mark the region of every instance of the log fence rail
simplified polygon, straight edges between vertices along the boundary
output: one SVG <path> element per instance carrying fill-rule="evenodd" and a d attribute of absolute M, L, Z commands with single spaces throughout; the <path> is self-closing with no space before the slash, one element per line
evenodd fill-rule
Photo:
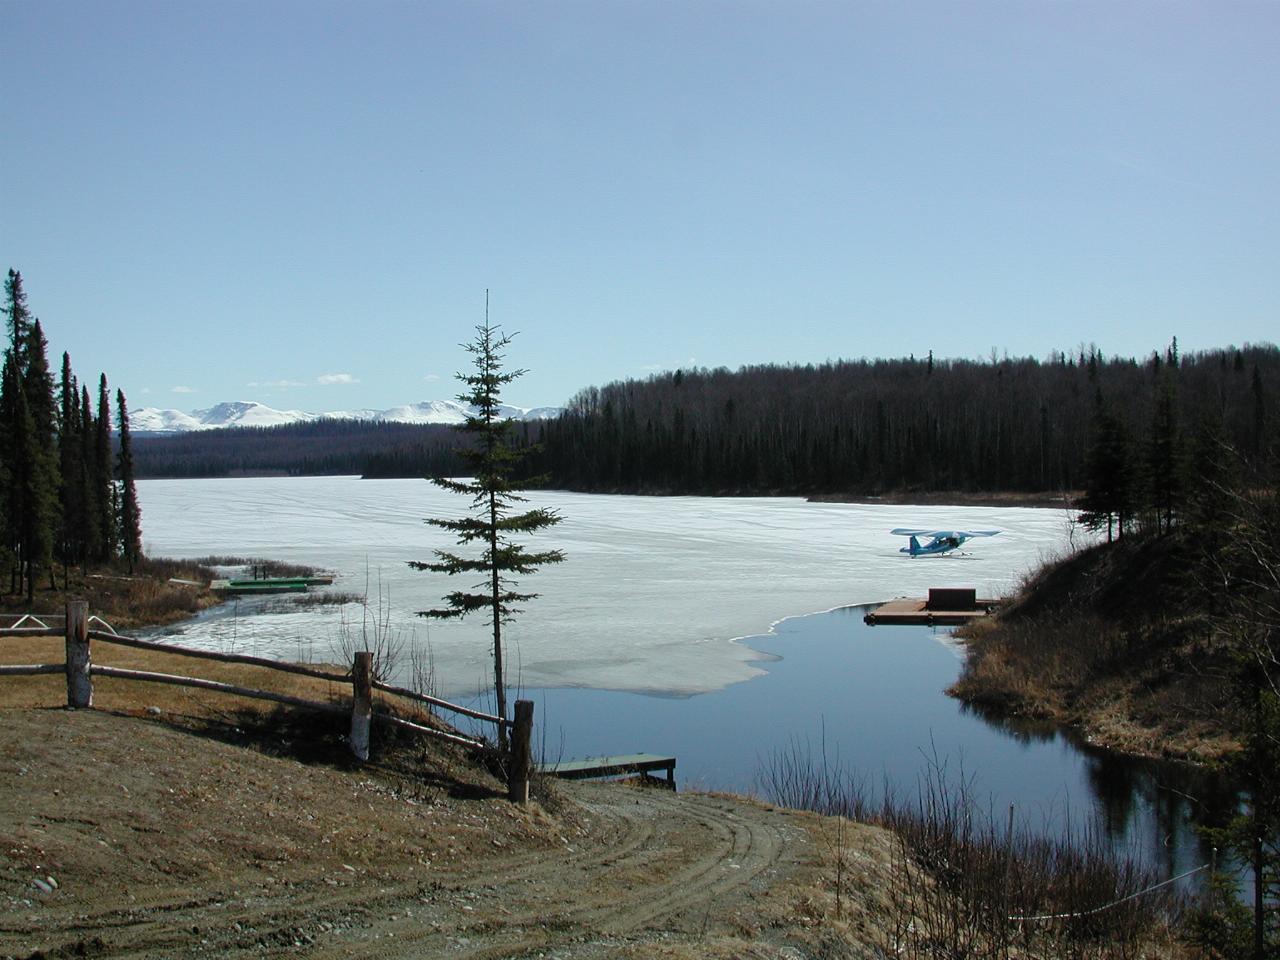
<path fill-rule="evenodd" d="M 190 649 L 121 635 L 98 617 L 89 617 L 86 601 L 69 601 L 64 626 L 52 626 L 44 621 L 60 618 L 23 615 L 8 626 L 0 627 L 0 637 L 66 637 L 66 660 L 61 663 L 0 665 L 0 677 L 66 673 L 68 707 L 92 708 L 94 676 L 189 687 L 330 713 L 351 714 L 350 748 L 360 762 L 370 759 L 370 735 L 375 721 L 473 749 L 484 748 L 484 739 L 442 730 L 372 709 L 374 690 L 498 726 L 504 725 L 512 730 L 511 752 L 508 761 L 508 795 L 513 802 L 527 803 L 532 766 L 530 749 L 533 708 L 532 701 L 517 701 L 514 722 L 406 688 L 373 679 L 371 652 L 356 651 L 351 671 L 345 674 L 300 664 L 287 663 L 254 656 Z M 226 663 L 238 663 L 352 686 L 352 707 L 207 679 L 92 664 L 91 641 Z M 101 629 L 89 627 L 95 621 Z"/>

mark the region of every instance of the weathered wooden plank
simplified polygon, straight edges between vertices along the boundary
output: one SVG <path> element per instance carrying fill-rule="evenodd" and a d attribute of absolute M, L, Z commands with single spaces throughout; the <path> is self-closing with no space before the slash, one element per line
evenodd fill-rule
<path fill-rule="evenodd" d="M 259 699 L 326 712 L 346 714 L 349 708 L 344 705 L 308 700 L 303 698 L 250 688 L 246 688 L 217 681 L 100 665 L 91 665 L 91 674 L 140 681 L 192 687 L 255 699 Z"/>
<path fill-rule="evenodd" d="M 375 680 L 373 684 L 374 689 L 393 694 L 441 708 L 476 719 L 496 724 L 506 723 L 509 727 L 513 721 L 504 721 L 499 717 L 465 707 L 425 694 L 406 688 L 396 686 Z"/>
<path fill-rule="evenodd" d="M 349 744 L 353 753 L 361 762 L 369 759 L 372 709 L 372 651 L 359 651 L 354 654 L 352 673 L 353 699 Z"/>
<path fill-rule="evenodd" d="M 67 706 L 77 708 L 90 708 L 93 700 L 90 641 L 88 630 L 88 601 L 68 601 L 66 607 L 65 639 Z"/>
<path fill-rule="evenodd" d="M 64 636 L 65 630 L 61 627 L 21 627 L 19 628 L 0 628 L 0 637 L 57 637 Z"/>
<path fill-rule="evenodd" d="M 515 706 L 515 718 L 510 747 L 511 752 L 508 779 L 509 801 L 521 805 L 528 804 L 531 769 L 531 742 L 534 708 L 533 702 L 528 700 L 517 700 Z"/>
<path fill-rule="evenodd" d="M 0 665 L 0 676 L 19 676 L 26 675 L 59 674 L 65 673 L 66 667 L 65 663 L 54 663 L 52 664 L 33 664 L 23 665 L 19 664 L 9 665 Z"/>
<path fill-rule="evenodd" d="M 996 606 L 996 601 L 988 599 L 975 600 L 975 609 L 963 610 L 932 609 L 925 599 L 897 599 L 883 604 L 866 614 L 863 621 L 870 625 L 923 625 L 946 626 L 959 625 L 987 615 L 990 608 Z"/>
<path fill-rule="evenodd" d="M 136 648 L 156 651 L 195 658 L 213 660 L 222 662 L 250 664 L 284 672 L 345 684 L 350 681 L 350 676 L 303 665 L 248 655 L 232 654 L 188 648 L 113 634 L 90 629 L 89 635 L 92 639 Z"/>
<path fill-rule="evenodd" d="M 377 713 L 373 715 L 379 721 L 386 722 L 399 727 L 472 748 L 480 748 L 485 745 L 483 740 L 436 729 L 385 713 Z"/>
<path fill-rule="evenodd" d="M 543 764 L 538 768 L 541 772 L 567 779 L 586 779 L 624 775 L 630 773 L 644 773 L 661 770 L 666 772 L 668 784 L 674 789 L 675 782 L 674 775 L 676 757 L 650 754 L 633 754 L 598 757 Z"/>

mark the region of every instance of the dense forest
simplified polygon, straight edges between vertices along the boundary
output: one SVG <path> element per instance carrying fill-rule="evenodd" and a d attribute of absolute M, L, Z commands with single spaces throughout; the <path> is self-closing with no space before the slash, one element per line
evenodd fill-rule
<path fill-rule="evenodd" d="M 995 358 L 985 361 L 917 359 L 844 361 L 816 365 L 680 371 L 581 391 L 560 418 L 544 425 L 540 466 L 556 486 L 577 490 L 664 493 L 875 493 L 890 491 L 1054 491 L 1083 489 L 1099 424 L 1110 423 L 1141 447 L 1161 431 L 1175 448 L 1207 418 L 1233 448 L 1255 459 L 1266 445 L 1280 382 L 1280 350 L 1269 344 L 1179 356 L 1175 340 L 1168 348 L 1143 360 L 1104 357 L 1095 346 L 1046 360 Z"/>
<path fill-rule="evenodd" d="M 187 433 L 164 437 L 137 437 L 134 442 L 135 471 L 138 477 L 214 477 L 260 475 L 361 475 L 372 478 L 398 477 L 455 476 L 466 470 L 457 452 L 467 441 L 450 426 L 326 419 L 266 428 L 231 428 Z"/>
<path fill-rule="evenodd" d="M 11 269 L 5 281 L 4 311 L 8 336 L 0 385 L 0 564 L 8 571 L 7 590 L 32 598 L 37 578 L 47 575 L 52 588 L 56 563 L 61 564 L 65 584 L 68 567 L 124 563 L 130 571 L 142 557 L 140 515 L 136 496 L 127 406 L 124 393 L 116 391 L 115 440 L 106 374 L 99 375 L 95 411 L 88 387 L 80 385 L 64 352 L 57 384 L 48 362 L 48 345 L 40 322 L 29 309 L 21 274 Z"/>
<path fill-rule="evenodd" d="M 1095 346 L 1044 360 L 996 358 L 981 361 L 918 359 L 843 361 L 818 365 L 685 370 L 583 390 L 557 420 L 516 424 L 514 442 L 537 447 L 530 468 L 550 487 L 587 491 L 723 494 L 876 494 L 890 492 L 1072 492 L 1110 482 L 1104 474 L 1121 468 L 1134 474 L 1122 482 L 1132 487 L 1161 472 L 1171 479 L 1188 464 L 1195 435 L 1207 428 L 1250 462 L 1257 462 L 1274 434 L 1280 377 L 1280 350 L 1271 345 L 1244 346 L 1179 356 L 1175 342 L 1143 359 L 1105 357 Z M 135 470 L 143 477 L 357 474 L 372 478 L 457 476 L 465 471 L 462 434 L 448 426 L 324 420 L 263 429 L 231 429 L 135 440 Z M 1130 511 L 1126 493 L 1105 509 L 1121 521 Z"/>

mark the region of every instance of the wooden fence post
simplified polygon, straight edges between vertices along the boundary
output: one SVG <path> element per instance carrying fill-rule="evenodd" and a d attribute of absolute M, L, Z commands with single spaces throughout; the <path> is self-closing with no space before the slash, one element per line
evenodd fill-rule
<path fill-rule="evenodd" d="M 372 711 L 372 651 L 359 651 L 354 654 L 352 673 L 353 689 L 353 703 L 351 721 L 350 743 L 351 749 L 356 758 L 362 761 L 368 760 L 370 749 L 370 734 Z"/>
<path fill-rule="evenodd" d="M 88 601 L 68 601 L 66 605 L 65 646 L 67 696 L 67 707 L 88 708 L 92 706 L 92 689 L 90 643 L 88 635 Z"/>
<path fill-rule="evenodd" d="M 515 705 L 514 727 L 512 731 L 509 776 L 509 801 L 522 805 L 528 803 L 531 771 L 531 737 L 533 724 L 534 702 L 526 700 L 518 700 Z"/>

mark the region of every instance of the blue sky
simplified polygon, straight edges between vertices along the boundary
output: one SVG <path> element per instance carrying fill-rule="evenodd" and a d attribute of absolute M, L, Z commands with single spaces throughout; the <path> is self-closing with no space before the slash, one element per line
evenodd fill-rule
<path fill-rule="evenodd" d="M 522 406 L 564 403 L 581 387 L 673 368 L 883 356 L 1037 356 L 1095 341 L 1107 354 L 1143 354 L 1177 336 L 1183 351 L 1276 339 L 1280 278 L 1280 3 L 544 2 L 78 2 L 0 0 L 0 176 L 0 268 L 18 268 L 55 354 L 67 349 L 82 380 L 104 370 L 134 405 L 193 409 L 236 398 L 317 412 L 450 397 L 488 287 L 493 320 L 518 334 L 508 359 L 529 372 L 506 396 Z"/>

